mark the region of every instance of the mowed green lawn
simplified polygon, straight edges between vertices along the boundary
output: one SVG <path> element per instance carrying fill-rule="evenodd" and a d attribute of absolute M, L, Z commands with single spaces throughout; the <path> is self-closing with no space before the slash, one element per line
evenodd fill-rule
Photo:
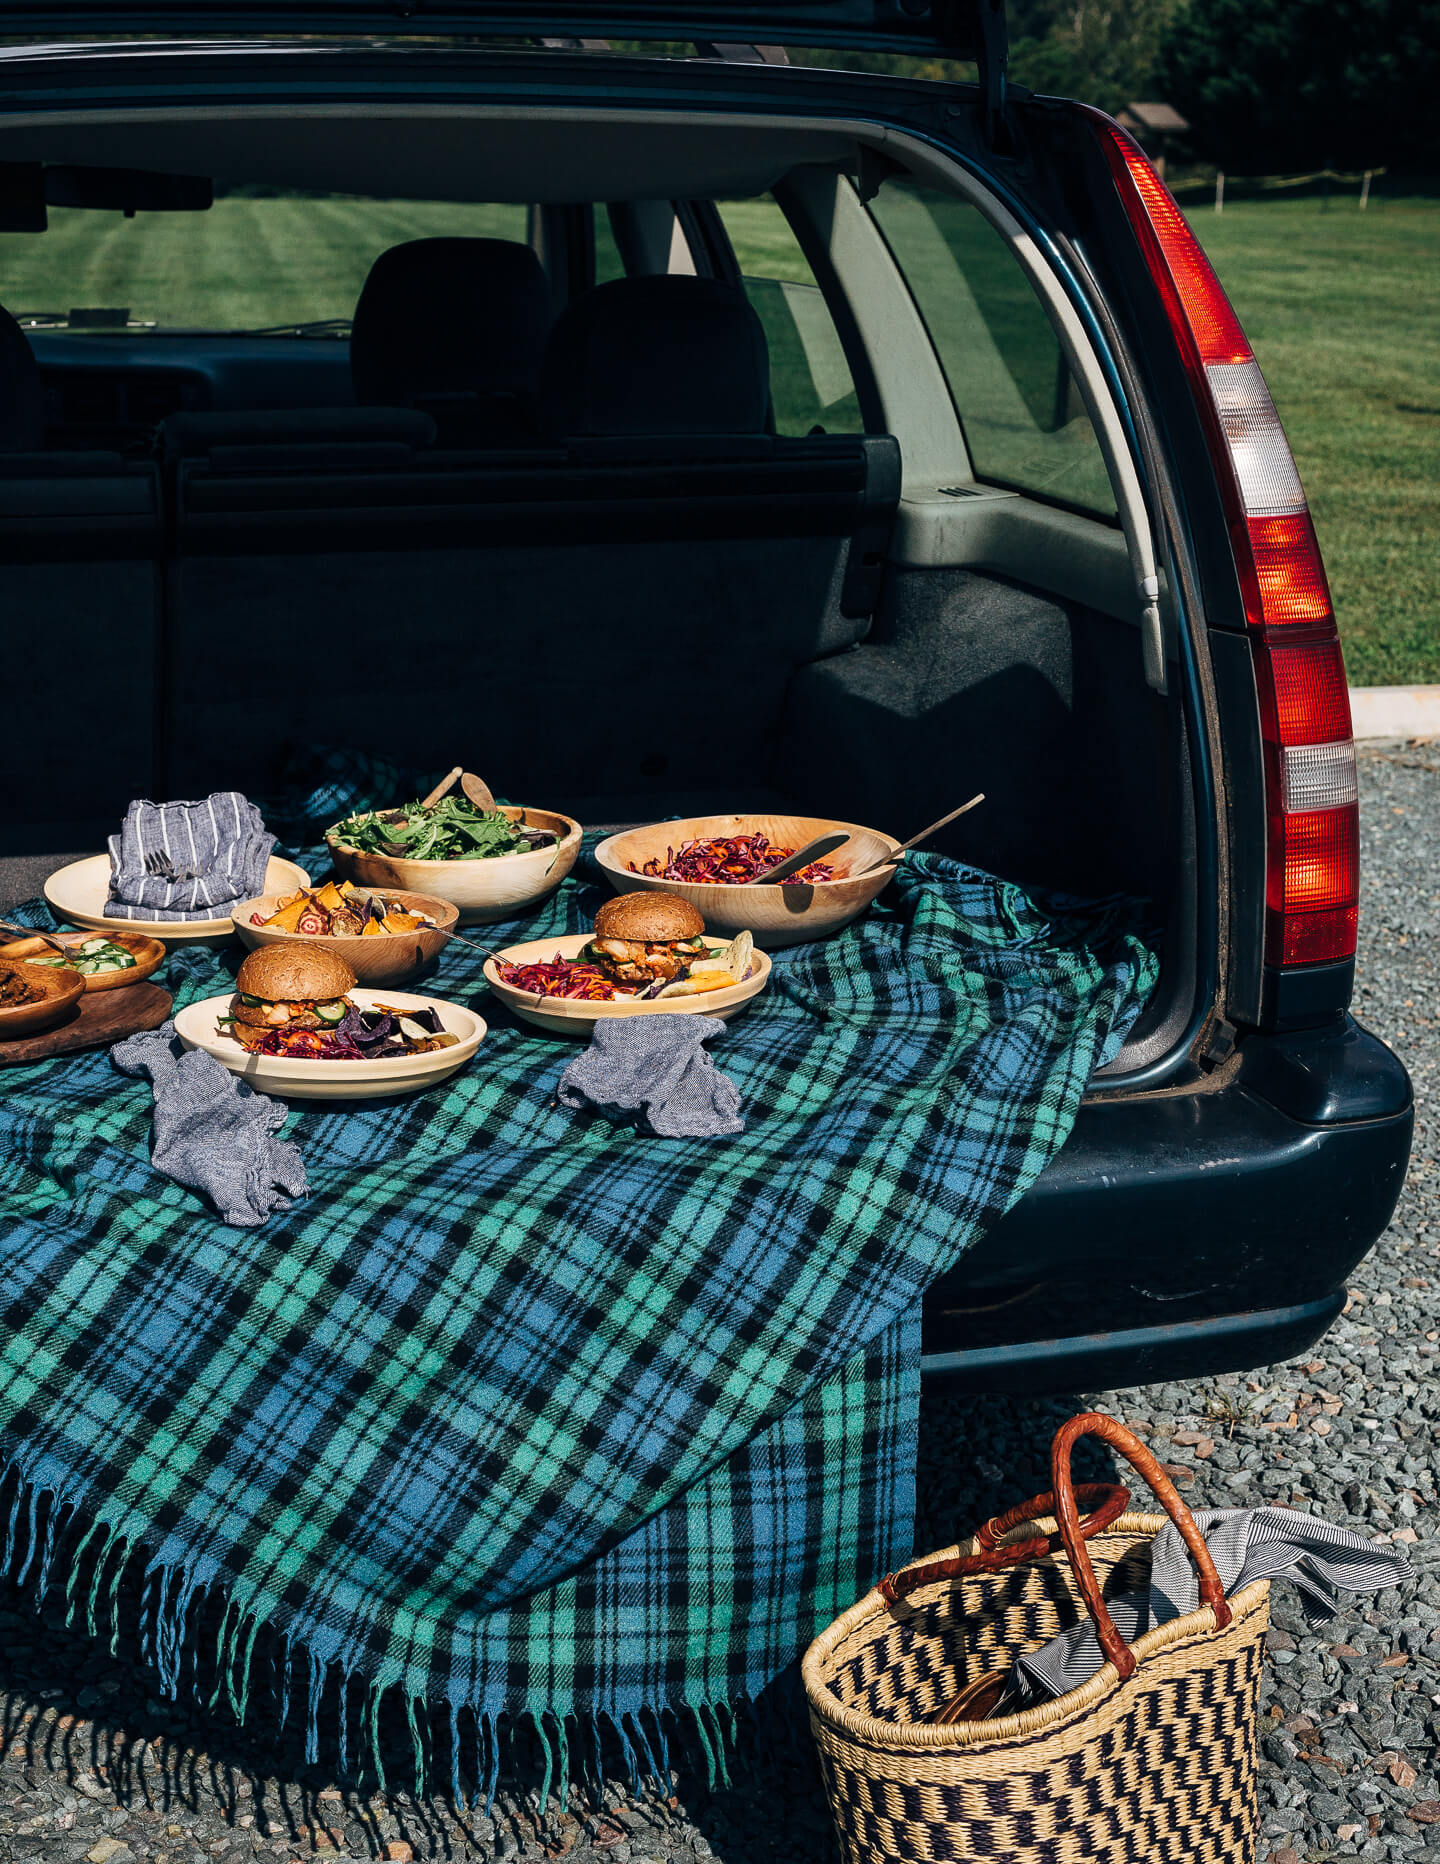
<path fill-rule="evenodd" d="M 1366 685 L 1440 679 L 1440 201 L 1377 199 L 1363 216 L 1351 201 L 1232 203 L 1221 218 L 1199 209 L 1190 216 L 1244 321 L 1294 444 L 1332 577 L 1352 681 Z M 524 209 L 517 206 L 229 197 L 205 213 L 120 216 L 54 209 L 45 235 L 0 235 L 0 303 L 18 312 L 121 305 L 158 323 L 242 328 L 349 315 L 372 258 L 398 240 L 445 233 L 524 238 Z M 727 205 L 726 220 L 745 270 L 759 277 L 805 279 L 805 265 L 772 202 Z"/>
<path fill-rule="evenodd" d="M 1318 199 L 1227 204 L 1223 215 L 1192 209 L 1189 216 L 1244 323 L 1292 442 L 1329 569 L 1352 685 L 1440 682 L 1440 201 L 1425 199 L 1374 200 L 1363 215 L 1350 197 L 1323 210 Z"/>

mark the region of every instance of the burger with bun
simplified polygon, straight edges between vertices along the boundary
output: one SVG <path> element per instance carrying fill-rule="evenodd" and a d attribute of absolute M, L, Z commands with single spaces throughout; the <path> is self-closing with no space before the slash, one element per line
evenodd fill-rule
<path fill-rule="evenodd" d="M 353 1007 L 345 994 L 357 984 L 355 973 L 339 955 L 326 948 L 286 943 L 261 946 L 248 954 L 236 976 L 236 991 L 223 1025 L 247 1049 L 254 1050 L 273 1035 L 286 1036 L 335 1030 L 345 1022 Z M 285 1044 L 267 1043 L 267 1052 L 274 1053 Z"/>
<path fill-rule="evenodd" d="M 727 963 L 715 957 L 704 936 L 705 922 L 697 908 L 682 897 L 649 889 L 609 899 L 596 913 L 593 938 L 580 954 L 580 962 L 594 965 L 612 985 L 658 997 L 688 995 L 726 988 L 737 980 Z"/>

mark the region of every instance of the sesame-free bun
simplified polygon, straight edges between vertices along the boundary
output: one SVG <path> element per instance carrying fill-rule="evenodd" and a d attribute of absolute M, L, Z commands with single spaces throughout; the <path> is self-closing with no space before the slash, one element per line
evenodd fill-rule
<path fill-rule="evenodd" d="M 609 899 L 596 913 L 594 927 L 596 937 L 650 943 L 668 943 L 691 939 L 705 932 L 704 918 L 696 907 L 679 896 L 663 892 L 646 890 L 627 893 Z"/>
<path fill-rule="evenodd" d="M 250 952 L 241 965 L 236 978 L 236 990 L 272 1002 L 300 1002 L 333 1000 L 344 996 L 357 982 L 354 971 L 337 953 L 325 948 L 312 948 L 286 942 L 263 945 Z"/>

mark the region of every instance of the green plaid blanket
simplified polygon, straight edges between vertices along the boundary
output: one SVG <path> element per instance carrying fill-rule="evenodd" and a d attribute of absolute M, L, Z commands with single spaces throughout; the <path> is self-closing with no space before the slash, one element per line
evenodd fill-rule
<path fill-rule="evenodd" d="M 494 1780 L 500 1717 L 531 1716 L 565 1765 L 566 1716 L 615 1726 L 640 1768 L 663 1763 L 664 1713 L 757 1699 L 825 1622 L 910 1551 L 922 1290 L 1022 1195 L 1067 1137 L 1086 1078 L 1118 1045 L 1152 987 L 1157 965 L 1117 904 L 1042 903 L 984 875 L 921 856 L 865 919 L 826 943 L 778 955 L 771 987 L 717 1043 L 717 1059 L 743 1092 L 747 1132 L 721 1141 L 656 1140 L 556 1106 L 552 1091 L 575 1046 L 510 1022 L 485 992 L 473 954 L 452 946 L 429 988 L 487 1012 L 492 1028 L 475 1061 L 451 1081 L 408 1101 L 317 1105 L 292 1115 L 314 1194 L 254 1232 L 228 1228 L 149 1165 L 150 1091 L 95 1055 L 8 1071 L 0 1080 L 4 1224 L 0 1236 L 0 1563 L 43 1595 L 64 1586 L 76 1618 L 102 1630 L 122 1571 L 144 1571 L 142 1634 L 164 1691 L 179 1689 L 204 1635 L 206 1664 L 243 1717 L 262 1697 L 350 1754 L 377 1754 L 381 1700 L 449 1709 L 451 1782 Z M 526 925 L 492 930 L 495 940 L 583 928 L 602 895 L 575 878 Z M 233 955 L 174 953 L 168 978 L 180 1001 L 228 988 Z M 262 1630 L 283 1659 L 258 1690 L 251 1663 Z"/>

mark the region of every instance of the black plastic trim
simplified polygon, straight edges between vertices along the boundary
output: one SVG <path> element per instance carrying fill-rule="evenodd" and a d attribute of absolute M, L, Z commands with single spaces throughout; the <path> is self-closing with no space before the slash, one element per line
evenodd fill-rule
<path fill-rule="evenodd" d="M 929 1382 L 960 1390 L 1033 1394 L 1110 1389 L 1250 1369 L 1287 1360 L 1320 1339 L 1343 1308 L 1346 1296 L 1343 1289 L 1319 1300 L 1298 1305 L 1157 1326 L 921 1356 L 921 1373 Z"/>
<path fill-rule="evenodd" d="M 1279 1029 L 1292 1029 L 1332 1022 L 1350 1003 L 1353 993 L 1355 964 L 1353 958 L 1341 962 L 1281 968 L 1266 965 L 1263 975 L 1260 1021 L 1264 1026 Z"/>

